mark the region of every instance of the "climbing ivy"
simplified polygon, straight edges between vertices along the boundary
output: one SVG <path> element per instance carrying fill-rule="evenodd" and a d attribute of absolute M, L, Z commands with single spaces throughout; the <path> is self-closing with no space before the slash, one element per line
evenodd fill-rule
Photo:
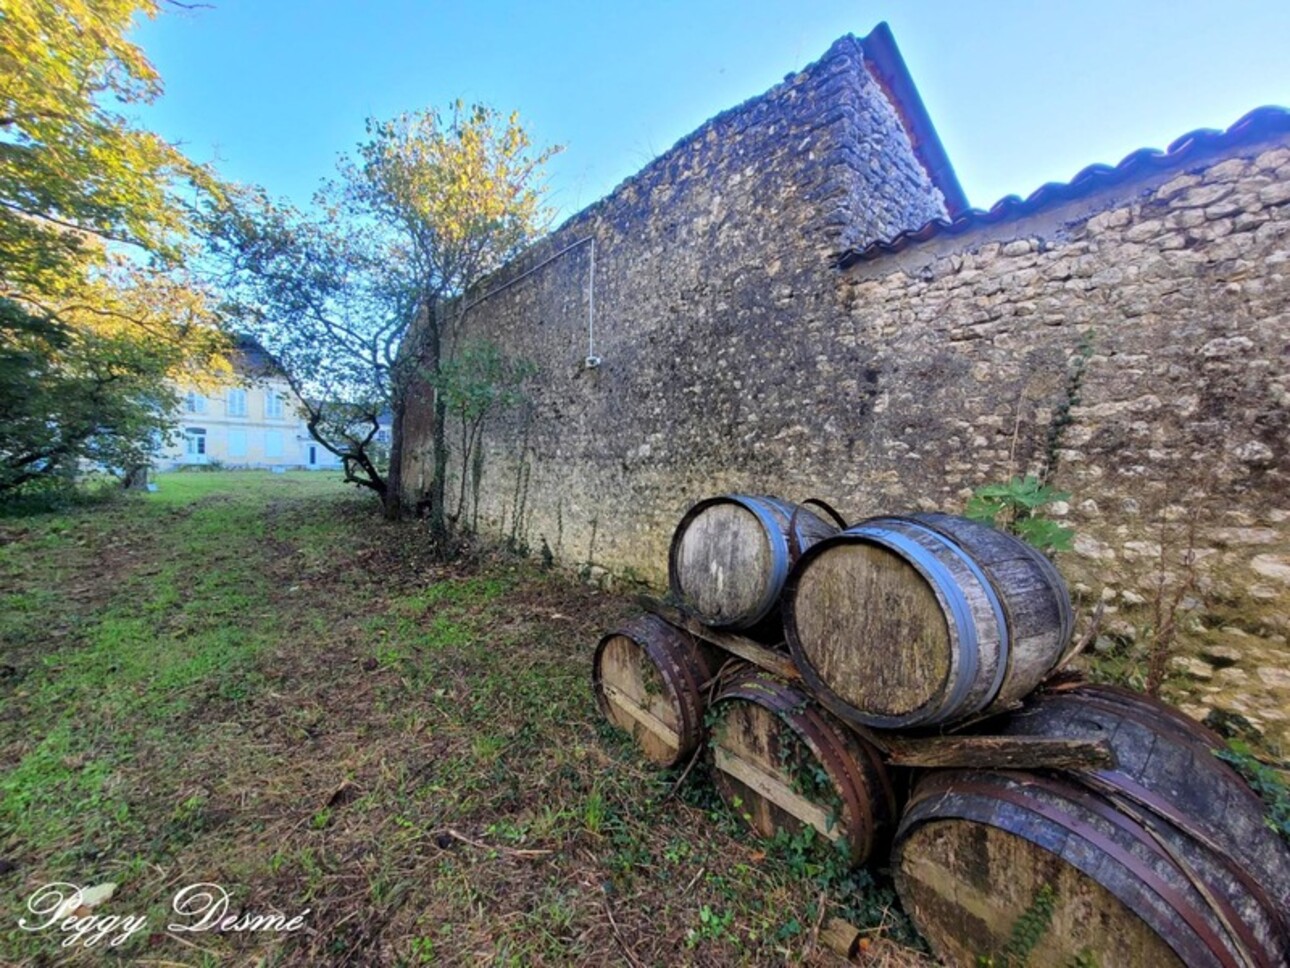
<path fill-rule="evenodd" d="M 1008 943 L 999 955 L 978 955 L 977 968 L 1018 968 L 1027 964 L 1030 956 L 1048 930 L 1056 904 L 1056 894 L 1050 884 L 1043 884 L 1028 907 L 1012 926 Z"/>

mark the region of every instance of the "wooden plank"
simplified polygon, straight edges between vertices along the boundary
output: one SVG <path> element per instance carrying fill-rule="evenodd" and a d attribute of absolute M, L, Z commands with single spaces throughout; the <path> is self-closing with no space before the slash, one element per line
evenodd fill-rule
<path fill-rule="evenodd" d="M 679 734 L 647 710 L 643 708 L 618 687 L 609 683 L 602 683 L 602 687 L 608 700 L 649 731 L 665 741 L 673 750 L 679 747 Z"/>
<path fill-rule="evenodd" d="M 682 611 L 649 596 L 642 596 L 637 600 L 640 605 L 669 622 L 724 650 L 790 682 L 799 682 L 801 677 L 789 656 L 766 647 L 746 637 L 709 628 Z"/>
<path fill-rule="evenodd" d="M 1098 770 L 1116 767 L 1116 759 L 1110 745 L 1104 740 L 1066 739 L 1026 736 L 950 736 L 917 738 L 887 738 L 889 764 L 900 766 L 999 769 L 1029 769 Z"/>
<path fill-rule="evenodd" d="M 832 841 L 840 840 L 840 832 L 834 823 L 831 827 L 829 814 L 822 808 L 798 794 L 778 777 L 767 773 L 719 746 L 714 749 L 714 765 L 787 812 L 813 827 Z"/>

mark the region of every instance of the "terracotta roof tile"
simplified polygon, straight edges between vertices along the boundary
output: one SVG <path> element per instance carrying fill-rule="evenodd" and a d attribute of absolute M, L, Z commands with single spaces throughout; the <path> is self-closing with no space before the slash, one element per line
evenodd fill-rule
<path fill-rule="evenodd" d="M 1190 132 L 1175 140 L 1163 151 L 1147 148 L 1133 152 L 1114 166 L 1095 164 L 1084 168 L 1067 183 L 1049 182 L 1024 199 L 1016 195 L 1006 196 L 988 210 L 969 209 L 951 219 L 934 219 L 916 229 L 903 232 L 893 238 L 843 253 L 837 261 L 840 267 L 875 259 L 941 235 L 956 235 L 983 226 L 1017 219 L 1054 204 L 1084 197 L 1111 186 L 1156 171 L 1178 167 L 1195 157 L 1241 144 L 1259 141 L 1280 133 L 1290 132 L 1290 109 L 1269 106 L 1254 109 L 1224 131 L 1201 129 Z"/>

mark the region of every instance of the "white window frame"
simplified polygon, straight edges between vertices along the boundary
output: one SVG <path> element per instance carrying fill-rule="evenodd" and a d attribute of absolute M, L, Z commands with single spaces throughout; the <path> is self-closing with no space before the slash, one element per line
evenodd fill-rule
<path fill-rule="evenodd" d="M 204 458 L 206 457 L 208 440 L 206 430 L 202 428 L 185 428 L 184 435 L 186 456 Z"/>
<path fill-rule="evenodd" d="M 186 413 L 193 414 L 202 414 L 206 412 L 206 398 L 194 390 L 191 390 L 186 393 L 184 403 L 184 409 Z"/>
<path fill-rule="evenodd" d="M 284 414 L 283 400 L 282 396 L 272 389 L 266 389 L 265 394 L 265 419 L 282 419 Z"/>
<path fill-rule="evenodd" d="M 227 415 L 231 417 L 247 417 L 247 394 L 245 389 L 239 388 L 230 388 L 227 392 L 226 397 Z"/>

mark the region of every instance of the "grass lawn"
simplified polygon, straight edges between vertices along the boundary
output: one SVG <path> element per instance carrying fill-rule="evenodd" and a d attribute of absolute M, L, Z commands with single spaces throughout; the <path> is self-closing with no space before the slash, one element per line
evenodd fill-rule
<path fill-rule="evenodd" d="M 806 848 L 758 844 L 726 814 L 699 766 L 673 795 L 675 775 L 652 771 L 601 721 L 589 689 L 590 656 L 599 634 L 632 606 L 524 561 L 494 554 L 446 568 L 426 558 L 418 526 L 384 524 L 370 500 L 343 489 L 333 474 L 220 473 L 164 474 L 158 492 L 65 513 L 0 521 L 0 964 L 289 965 L 836 963 L 813 939 L 821 918 L 839 914 L 874 927 L 872 963 L 909 965 L 922 959 L 896 942 L 909 936 L 887 889 L 840 877 Z M 95 915 L 147 916 L 123 944 L 61 947 L 65 933 L 19 929 L 33 893 L 58 882 L 120 885 Z M 220 885 L 230 896 L 229 914 L 306 914 L 297 932 L 167 932 L 175 893 L 200 881 Z"/>

